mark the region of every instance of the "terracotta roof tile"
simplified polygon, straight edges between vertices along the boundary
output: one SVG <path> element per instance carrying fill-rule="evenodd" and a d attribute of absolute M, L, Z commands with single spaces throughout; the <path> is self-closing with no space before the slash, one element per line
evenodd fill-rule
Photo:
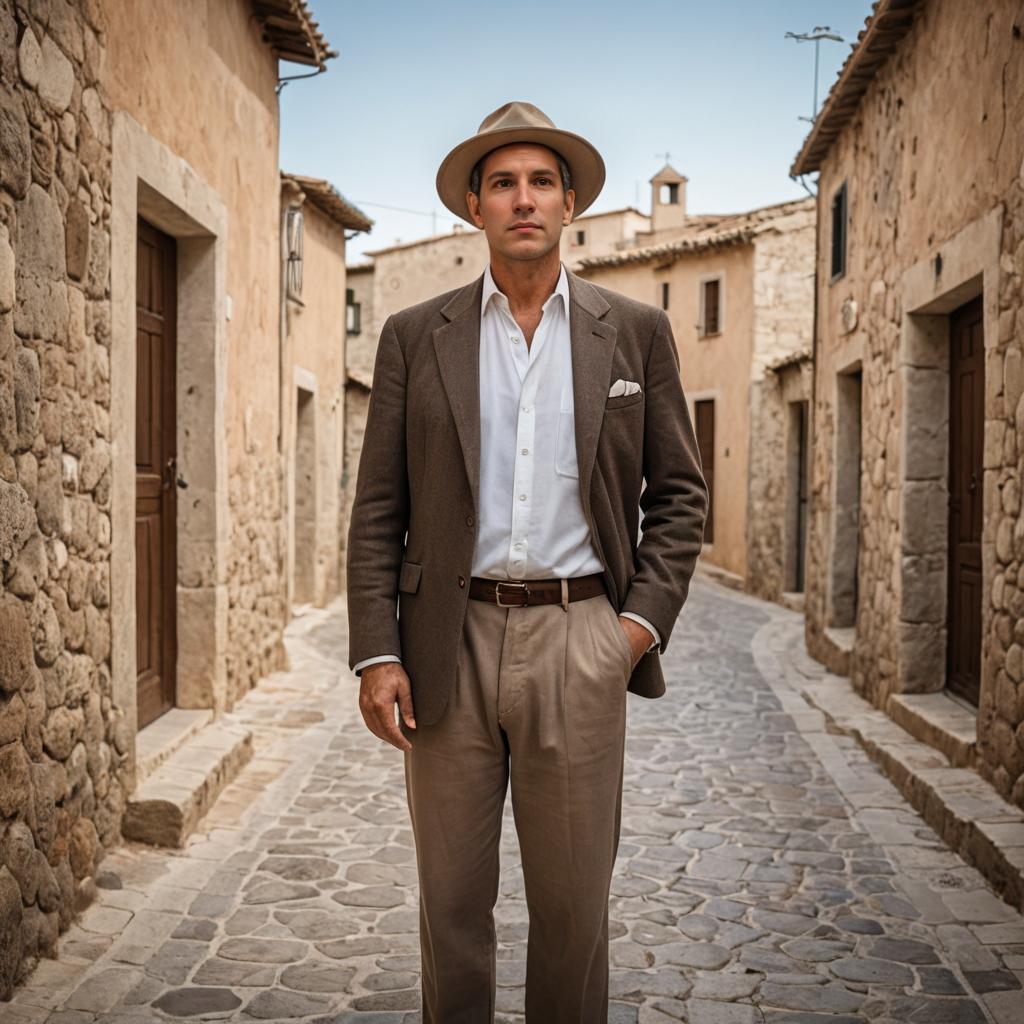
<path fill-rule="evenodd" d="M 306 0 L 251 0 L 254 12 L 263 29 L 263 41 L 268 44 L 281 59 L 323 69 L 327 60 L 338 57 L 337 51 L 332 50 L 313 19 Z"/>
<path fill-rule="evenodd" d="M 911 28 L 916 12 L 925 0 L 876 0 L 871 13 L 865 20 L 865 27 L 860 32 L 791 168 L 792 176 L 817 171 L 834 141 L 856 113 L 861 100 L 876 72 L 886 61 Z"/>
<path fill-rule="evenodd" d="M 327 180 L 282 172 L 282 181 L 288 182 L 305 193 L 307 199 L 343 228 L 369 233 L 374 222 L 353 204 L 348 201 Z"/>

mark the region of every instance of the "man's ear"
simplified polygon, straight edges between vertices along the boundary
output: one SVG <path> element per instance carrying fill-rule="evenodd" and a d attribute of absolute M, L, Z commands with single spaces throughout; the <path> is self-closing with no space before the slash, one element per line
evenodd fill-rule
<path fill-rule="evenodd" d="M 575 192 L 572 188 L 565 192 L 564 212 L 563 221 L 566 226 L 572 222 L 575 202 Z"/>
<path fill-rule="evenodd" d="M 471 191 L 468 191 L 466 195 L 466 202 L 471 216 L 474 223 L 478 229 L 483 229 L 484 226 L 483 219 L 480 213 L 480 206 L 479 197 Z"/>

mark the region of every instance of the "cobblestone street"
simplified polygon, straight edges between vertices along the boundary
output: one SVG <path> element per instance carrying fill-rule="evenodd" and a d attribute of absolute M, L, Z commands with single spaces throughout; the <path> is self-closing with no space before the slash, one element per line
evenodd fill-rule
<path fill-rule="evenodd" d="M 803 654 L 800 615 L 748 598 L 702 578 L 694 586 L 665 660 L 670 693 L 658 702 L 631 697 L 621 846 L 611 904 L 613 1022 L 717 1024 L 871 1021 L 928 1024 L 1024 1021 L 1024 922 L 915 814 L 852 740 L 832 733 L 786 682 L 793 671 L 817 672 Z M 345 659 L 344 612 L 337 606 L 296 619 L 287 637 L 292 670 L 271 677 L 239 704 L 232 716 L 254 729 L 257 754 L 182 851 L 167 852 L 129 844 L 108 855 L 100 869 L 98 899 L 61 939 L 59 961 L 43 961 L 12 1003 L 0 1006 L 4 1024 L 141 1024 L 159 1019 L 292 1020 L 377 1024 L 419 1020 L 415 866 L 405 805 L 401 754 L 374 739 L 362 725 Z M 498 1020 L 521 1021 L 527 923 L 509 805 L 499 919 Z"/>

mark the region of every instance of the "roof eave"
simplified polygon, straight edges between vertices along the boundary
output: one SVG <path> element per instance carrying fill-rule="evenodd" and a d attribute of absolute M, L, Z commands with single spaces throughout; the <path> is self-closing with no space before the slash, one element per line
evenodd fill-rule
<path fill-rule="evenodd" d="M 886 63 L 897 45 L 909 32 L 917 11 L 924 0 L 876 0 L 873 12 L 868 18 L 828 95 L 790 169 L 790 175 L 794 177 L 819 170 L 833 143 L 855 114 L 862 98 L 879 68 Z"/>

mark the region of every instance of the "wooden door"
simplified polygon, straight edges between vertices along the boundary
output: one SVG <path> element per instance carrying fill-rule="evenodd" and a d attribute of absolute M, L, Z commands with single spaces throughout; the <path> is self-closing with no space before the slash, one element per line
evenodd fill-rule
<path fill-rule="evenodd" d="M 136 426 L 136 580 L 137 690 L 138 728 L 150 723 L 174 705 L 176 656 L 176 407 L 175 392 L 176 360 L 176 249 L 174 240 L 140 219 L 137 237 L 136 313 L 137 331 Z"/>
<path fill-rule="evenodd" d="M 713 500 L 714 462 L 714 451 L 715 445 L 714 432 L 715 420 L 713 399 L 695 401 L 695 431 L 703 474 L 709 491 L 709 505 L 703 540 L 707 545 L 714 542 L 714 504 Z"/>
<path fill-rule="evenodd" d="M 949 476 L 949 545 L 947 686 L 977 707 L 980 689 L 982 587 L 981 582 L 981 559 L 984 396 L 984 346 L 982 300 L 980 296 L 954 312 L 951 317 L 950 357 Z"/>
<path fill-rule="evenodd" d="M 796 402 L 797 428 L 797 455 L 798 459 L 796 487 L 796 530 L 794 570 L 794 591 L 804 592 L 805 564 L 805 554 L 808 506 L 808 465 L 809 451 L 808 428 L 808 401 Z"/>

